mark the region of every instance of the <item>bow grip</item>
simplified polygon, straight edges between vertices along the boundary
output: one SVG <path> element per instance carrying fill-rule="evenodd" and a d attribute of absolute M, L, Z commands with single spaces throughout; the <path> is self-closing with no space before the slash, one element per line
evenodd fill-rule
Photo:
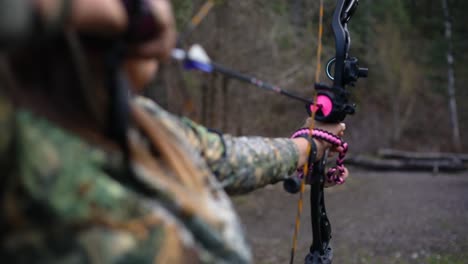
<path fill-rule="evenodd" d="M 324 165 L 327 161 L 327 156 L 329 155 L 324 155 L 321 160 L 314 162 L 312 166 L 310 167 L 309 172 L 309 176 L 306 176 L 297 174 L 288 178 L 283 181 L 283 189 L 287 192 L 291 194 L 295 194 L 299 192 L 302 184 L 303 177 L 306 177 L 306 182 L 304 183 L 310 185 L 317 181 L 317 180 L 321 181 L 320 184 L 323 184 L 323 178 L 316 178 L 318 177 L 312 178 L 311 174 L 315 172 L 313 168 L 317 169 L 317 170 L 319 174 L 317 175 L 325 175 L 324 170 Z"/>

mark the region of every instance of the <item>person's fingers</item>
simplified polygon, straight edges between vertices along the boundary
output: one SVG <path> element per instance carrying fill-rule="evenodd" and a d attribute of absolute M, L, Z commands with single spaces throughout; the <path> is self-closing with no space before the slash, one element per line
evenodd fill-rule
<path fill-rule="evenodd" d="M 97 33 L 110 36 L 124 33 L 128 26 L 128 18 L 123 4 L 118 0 L 80 0 L 78 1 L 73 1 L 71 20 L 71 26 L 79 31 L 90 33 Z M 132 47 L 130 54 L 134 57 L 149 58 L 155 58 L 161 60 L 165 60 L 169 58 L 172 50 L 176 42 L 176 36 L 175 21 L 171 4 L 169 0 L 147 0 L 153 13 L 158 34 L 152 39 L 144 43 L 140 43 Z"/>
<path fill-rule="evenodd" d="M 324 123 L 317 121 L 316 126 L 314 127 L 319 128 L 325 130 L 337 136 L 344 135 L 344 131 L 346 130 L 346 126 L 345 123 L 341 123 L 337 124 L 336 123 L 332 124 Z"/>
<path fill-rule="evenodd" d="M 139 57 L 150 58 L 155 58 L 159 60 L 167 60 L 170 56 L 171 52 L 175 45 L 176 39 L 176 35 L 175 31 L 170 30 L 165 32 L 158 37 L 159 38 L 139 45 L 134 48 L 132 53 Z"/>
<path fill-rule="evenodd" d="M 127 19 L 127 15 L 124 7 L 120 1 L 112 0 L 80 0 L 78 1 L 72 1 L 72 10 L 70 22 L 72 27 L 73 27 L 80 31 L 91 33 L 98 33 L 110 35 L 116 34 L 124 32 L 127 27 L 128 20 Z"/>
<path fill-rule="evenodd" d="M 337 153 L 339 153 L 344 151 L 344 148 L 341 146 L 331 146 L 330 149 L 328 156 L 328 157 L 332 157 L 333 156 Z"/>
<path fill-rule="evenodd" d="M 338 130 L 336 134 L 337 136 L 342 137 L 344 136 L 344 133 L 346 129 L 346 124 L 344 123 L 339 123 L 337 129 Z"/>
<path fill-rule="evenodd" d="M 336 146 L 332 148 L 331 151 L 334 152 L 343 152 L 344 150 L 345 149 L 341 146 Z"/>
<path fill-rule="evenodd" d="M 150 58 L 148 57 L 156 58 L 160 60 L 165 60 L 169 58 L 171 52 L 175 45 L 176 41 L 176 35 L 175 22 L 170 2 L 166 0 L 152 0 L 150 1 L 158 29 L 158 35 L 154 39 L 134 47 L 133 52 L 135 54 L 138 56 L 145 57 Z"/>
<path fill-rule="evenodd" d="M 349 176 L 349 172 L 347 168 L 345 167 L 344 166 L 344 171 L 345 171 L 343 175 L 341 177 L 343 181 L 347 181 L 346 180 Z"/>

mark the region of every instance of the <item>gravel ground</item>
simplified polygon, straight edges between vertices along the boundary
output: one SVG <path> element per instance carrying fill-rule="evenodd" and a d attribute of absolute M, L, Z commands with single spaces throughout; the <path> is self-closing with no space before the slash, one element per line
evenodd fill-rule
<path fill-rule="evenodd" d="M 334 263 L 342 264 L 353 263 L 441 263 L 468 263 L 468 173 L 450 174 L 441 174 L 405 172 L 372 172 L 351 168 L 351 177 L 345 185 L 327 190 L 325 199 L 328 213 L 333 229 L 332 243 L 334 250 Z M 247 235 L 254 252 L 255 263 L 288 263 L 298 196 L 285 193 L 282 189 L 282 183 L 255 192 L 249 195 L 235 198 L 235 203 L 246 229 Z M 296 263 L 302 263 L 311 241 L 310 212 L 307 192 L 296 258 Z"/>

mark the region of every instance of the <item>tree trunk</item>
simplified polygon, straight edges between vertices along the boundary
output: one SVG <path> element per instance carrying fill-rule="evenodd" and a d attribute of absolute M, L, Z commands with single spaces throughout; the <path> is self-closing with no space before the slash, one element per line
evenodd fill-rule
<path fill-rule="evenodd" d="M 400 114 L 401 110 L 401 99 L 399 95 L 395 93 L 395 99 L 392 105 L 393 105 L 393 128 L 392 143 L 397 145 L 401 138 L 401 118 Z"/>
<path fill-rule="evenodd" d="M 222 113 L 222 130 L 224 131 L 228 131 L 229 127 L 230 120 L 229 116 L 229 112 L 230 100 L 229 91 L 228 86 L 229 88 L 229 78 L 225 77 L 223 77 L 222 82 Z"/>
<path fill-rule="evenodd" d="M 442 4 L 444 16 L 445 32 L 445 37 L 448 45 L 447 52 L 447 71 L 448 84 L 447 84 L 449 104 L 450 117 L 452 129 L 452 140 L 454 148 L 457 152 L 461 150 L 461 144 L 459 128 L 457 108 L 455 93 L 455 86 L 454 63 L 452 41 L 452 24 L 448 6 L 447 0 L 442 0 Z"/>
<path fill-rule="evenodd" d="M 290 19 L 292 23 L 295 27 L 296 33 L 299 37 L 301 37 L 304 31 L 304 29 L 306 25 L 304 17 L 304 1 L 302 0 L 291 0 L 290 3 Z"/>
<path fill-rule="evenodd" d="M 209 86 L 206 79 L 205 79 L 202 84 L 201 89 L 202 93 L 201 100 L 201 123 L 206 126 L 207 126 L 208 120 L 208 116 L 209 108 L 208 110 L 209 104 Z"/>
<path fill-rule="evenodd" d="M 206 125 L 209 127 L 214 128 L 218 128 L 217 125 L 217 114 L 218 104 L 216 99 L 218 90 L 217 84 L 218 74 L 214 73 L 215 74 L 211 74 L 210 81 L 208 85 L 209 89 L 208 90 L 208 104 L 207 106 L 209 110 L 208 113 L 208 120 Z"/>

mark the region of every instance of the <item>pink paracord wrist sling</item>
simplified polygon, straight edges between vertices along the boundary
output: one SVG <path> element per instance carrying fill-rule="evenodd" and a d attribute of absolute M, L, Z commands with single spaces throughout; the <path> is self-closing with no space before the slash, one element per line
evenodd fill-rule
<path fill-rule="evenodd" d="M 291 137 L 292 138 L 302 137 L 307 136 L 311 136 L 311 137 L 319 140 L 323 140 L 331 144 L 336 147 L 342 146 L 342 150 L 339 153 L 338 157 L 336 161 L 336 166 L 329 169 L 327 173 L 327 179 L 328 183 L 340 184 L 344 184 L 344 176 L 345 172 L 344 161 L 346 154 L 348 150 L 348 144 L 339 137 L 334 135 L 327 131 L 319 129 L 313 129 L 312 136 L 310 128 L 303 128 L 296 131 Z M 301 174 L 300 177 L 304 177 Z"/>

